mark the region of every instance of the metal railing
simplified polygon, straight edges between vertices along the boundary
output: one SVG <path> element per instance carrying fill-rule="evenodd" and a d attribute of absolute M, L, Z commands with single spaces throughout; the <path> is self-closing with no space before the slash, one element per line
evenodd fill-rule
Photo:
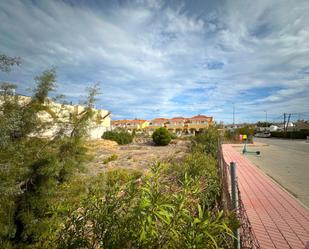
<path fill-rule="evenodd" d="M 244 205 L 241 197 L 241 193 L 238 185 L 237 176 L 237 164 L 234 162 L 226 163 L 223 156 L 221 145 L 219 147 L 219 154 L 218 158 L 219 162 L 219 171 L 222 187 L 222 194 L 221 192 L 223 207 L 227 212 L 235 212 L 235 213 L 240 224 L 240 227 L 236 230 L 234 232 L 235 239 L 234 244 L 235 248 L 240 249 L 259 249 L 261 248 L 255 235 L 250 222 Z"/>

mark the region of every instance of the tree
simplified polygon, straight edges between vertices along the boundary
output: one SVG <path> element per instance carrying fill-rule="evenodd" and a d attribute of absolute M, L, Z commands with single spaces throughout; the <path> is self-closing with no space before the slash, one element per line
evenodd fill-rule
<path fill-rule="evenodd" d="M 10 94 L 14 86 L 8 85 L 2 85 L 0 104 L 0 131 L 1 135 L 0 146 L 0 189 L 1 193 L 0 200 L 0 248 L 41 248 L 40 243 L 46 237 L 50 236 L 51 228 L 55 226 L 51 214 L 50 205 L 57 195 L 59 187 L 69 179 L 81 166 L 86 157 L 86 150 L 84 141 L 88 123 L 93 114 L 92 108 L 97 90 L 96 88 L 90 88 L 85 110 L 81 113 L 75 114 L 70 124 L 63 124 L 58 119 L 58 114 L 54 115 L 52 123 L 40 119 L 38 114 L 42 111 L 50 111 L 45 101 L 50 91 L 55 89 L 56 72 L 52 70 L 47 70 L 37 77 L 33 97 L 30 101 L 24 101 L 18 96 Z M 49 140 L 39 136 L 39 134 L 53 125 L 59 125 L 60 129 Z"/>
<path fill-rule="evenodd" d="M 256 123 L 257 127 L 269 127 L 273 124 L 272 123 L 268 122 L 262 122 L 260 121 Z"/>
<path fill-rule="evenodd" d="M 166 128 L 162 127 L 161 127 L 157 129 L 156 129 L 153 134 L 152 137 L 155 144 L 161 146 L 165 146 L 169 144 L 171 140 L 171 138 L 170 134 Z"/>
<path fill-rule="evenodd" d="M 40 103 L 44 103 L 45 99 L 47 98 L 48 94 L 50 91 L 54 91 L 56 87 L 56 73 L 54 69 L 44 71 L 40 76 L 35 77 L 36 84 L 36 88 L 34 90 L 34 95 L 33 97 L 34 101 L 38 101 Z"/>
<path fill-rule="evenodd" d="M 7 72 L 9 72 L 14 65 L 20 65 L 21 61 L 22 60 L 18 57 L 11 57 L 4 54 L 0 54 L 0 71 Z"/>

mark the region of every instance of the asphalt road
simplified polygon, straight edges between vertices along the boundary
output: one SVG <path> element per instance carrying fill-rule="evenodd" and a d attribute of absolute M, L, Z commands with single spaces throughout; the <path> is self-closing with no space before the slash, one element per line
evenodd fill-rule
<path fill-rule="evenodd" d="M 256 166 L 260 168 L 268 175 L 276 181 L 305 205 L 309 208 L 309 143 L 303 140 L 290 140 L 266 138 L 255 138 L 254 141 L 266 144 L 266 146 L 251 147 L 247 148 L 251 151 L 260 150 L 262 155 L 258 156 L 251 154 L 245 154 Z"/>

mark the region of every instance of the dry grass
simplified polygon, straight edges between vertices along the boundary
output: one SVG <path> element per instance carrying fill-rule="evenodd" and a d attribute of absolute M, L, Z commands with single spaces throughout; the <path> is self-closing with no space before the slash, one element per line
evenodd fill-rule
<path fill-rule="evenodd" d="M 187 154 L 188 150 L 189 141 L 179 140 L 175 140 L 167 146 L 154 146 L 150 141 L 137 141 L 134 143 L 127 145 L 119 145 L 115 142 L 107 140 L 99 139 L 101 140 L 89 141 L 87 146 L 91 155 L 92 155 L 93 159 L 87 166 L 87 174 L 92 175 L 96 175 L 106 170 L 113 168 L 118 168 L 135 169 L 144 171 L 148 171 L 149 167 L 154 163 L 158 161 L 165 162 L 182 158 Z M 110 157 L 113 155 L 118 155 L 117 159 L 103 163 L 105 159 Z"/>

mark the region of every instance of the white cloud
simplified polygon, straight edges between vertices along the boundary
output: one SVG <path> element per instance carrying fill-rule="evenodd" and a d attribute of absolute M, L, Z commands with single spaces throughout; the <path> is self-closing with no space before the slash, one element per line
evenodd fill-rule
<path fill-rule="evenodd" d="M 259 1 L 254 4 L 240 0 L 230 2 L 210 8 L 205 2 L 205 16 L 190 12 L 189 7 L 195 2 L 189 2 L 174 6 L 162 1 L 138 1 L 95 8 L 82 5 L 70 5 L 60 1 L 44 1 L 34 3 L 17 0 L 0 2 L 0 20 L 1 24 L 0 50 L 10 55 L 17 55 L 23 57 L 23 66 L 9 75 L 1 75 L 0 79 L 17 81 L 22 89 L 28 87 L 34 75 L 51 66 L 56 66 L 59 77 L 59 91 L 74 99 L 84 93 L 84 86 L 100 81 L 104 92 L 97 105 L 110 109 L 119 117 L 137 117 L 150 118 L 160 115 L 193 115 L 197 113 L 213 114 L 217 120 L 230 121 L 231 103 L 236 103 L 242 113 L 239 117 L 245 121 L 264 116 L 263 111 L 268 109 L 275 114 L 308 110 L 309 85 L 307 69 L 309 52 L 309 19 L 307 15 L 309 8 L 307 1 L 298 1 L 297 5 L 292 1 Z"/>

